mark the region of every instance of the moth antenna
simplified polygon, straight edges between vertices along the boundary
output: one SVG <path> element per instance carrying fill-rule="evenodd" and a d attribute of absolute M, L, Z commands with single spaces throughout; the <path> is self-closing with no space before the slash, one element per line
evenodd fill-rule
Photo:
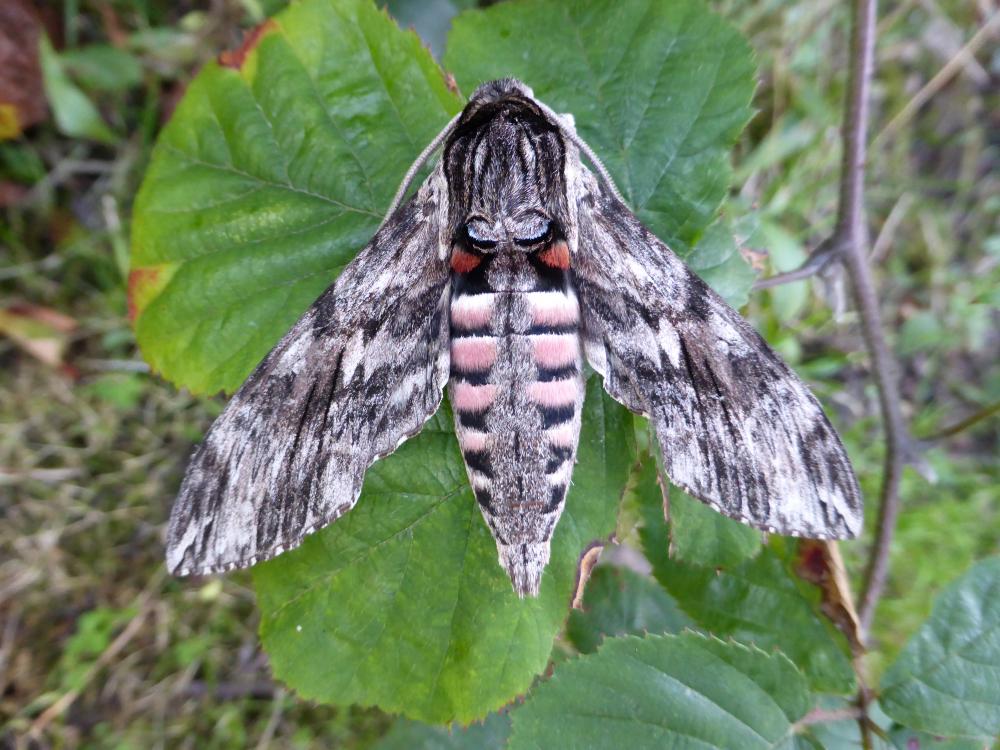
<path fill-rule="evenodd" d="M 441 131 L 424 149 L 409 168 L 396 192 L 388 209 L 379 227 L 382 228 L 400 205 L 412 181 L 420 169 L 432 154 L 436 151 L 452 132 L 460 119 L 462 113 L 458 112 Z"/>
<path fill-rule="evenodd" d="M 624 199 L 603 163 L 584 140 L 578 135 L 573 127 L 568 127 L 563 118 L 541 101 L 536 100 L 537 106 L 559 126 L 561 132 L 573 142 L 587 158 L 595 168 L 610 191 L 623 205 L 627 205 Z"/>

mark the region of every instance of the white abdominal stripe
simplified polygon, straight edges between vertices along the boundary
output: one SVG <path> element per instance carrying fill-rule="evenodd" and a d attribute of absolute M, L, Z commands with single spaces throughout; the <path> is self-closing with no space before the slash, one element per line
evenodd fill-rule
<path fill-rule="evenodd" d="M 456 330 L 465 332 L 483 330 L 488 331 L 492 320 L 494 303 L 496 295 L 492 293 L 483 293 L 479 294 L 467 294 L 453 296 L 451 303 L 451 321 L 453 332 Z"/>
<path fill-rule="evenodd" d="M 579 304 L 574 292 L 570 289 L 564 292 L 555 290 L 524 293 L 531 311 L 532 323 L 533 328 L 541 328 L 558 329 L 568 328 L 570 332 L 575 332 L 579 324 L 580 314 Z"/>

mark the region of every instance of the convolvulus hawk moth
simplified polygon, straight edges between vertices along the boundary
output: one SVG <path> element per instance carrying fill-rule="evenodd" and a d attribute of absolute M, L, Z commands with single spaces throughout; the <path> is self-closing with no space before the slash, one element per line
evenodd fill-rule
<path fill-rule="evenodd" d="M 609 395 L 653 422 L 669 479 L 718 511 L 759 528 L 783 534 L 821 538 L 853 537 L 861 526 L 861 495 L 843 447 L 814 396 L 747 323 L 639 222 L 627 208 L 600 161 L 576 134 L 571 116 L 554 114 L 522 83 L 510 79 L 484 84 L 411 168 L 384 223 L 369 243 L 249 376 L 194 453 L 171 516 L 167 564 L 176 575 L 213 573 L 254 564 L 287 550 L 354 507 L 367 467 L 416 433 L 439 406 L 446 383 L 471 485 L 517 594 L 536 596 L 574 468 L 584 394 L 583 357 L 601 375 Z M 443 157 L 413 197 L 402 203 L 407 185 L 423 162 L 443 144 Z M 599 176 L 580 161 L 582 151 Z"/>

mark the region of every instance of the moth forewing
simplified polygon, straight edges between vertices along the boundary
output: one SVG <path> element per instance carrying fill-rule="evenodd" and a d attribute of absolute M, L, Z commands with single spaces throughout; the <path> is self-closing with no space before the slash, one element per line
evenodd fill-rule
<path fill-rule="evenodd" d="M 431 174 L 412 199 L 397 209 L 376 235 L 265 358 L 231 400 L 193 454 L 170 518 L 167 549 L 168 569 L 180 575 L 213 573 L 255 564 L 299 545 L 305 537 L 343 515 L 356 503 L 367 467 L 418 431 L 439 406 L 449 371 L 449 271 L 439 251 L 441 227 L 447 220 L 447 187 L 440 167 Z"/>
<path fill-rule="evenodd" d="M 581 237 L 573 268 L 581 303 L 585 351 L 591 366 L 603 376 L 607 392 L 627 407 L 652 419 L 667 474 L 674 483 L 728 516 L 774 533 L 815 538 L 848 538 L 858 535 L 862 521 L 860 492 L 844 448 L 815 397 L 751 326 L 687 267 L 583 166 L 576 185 Z"/>

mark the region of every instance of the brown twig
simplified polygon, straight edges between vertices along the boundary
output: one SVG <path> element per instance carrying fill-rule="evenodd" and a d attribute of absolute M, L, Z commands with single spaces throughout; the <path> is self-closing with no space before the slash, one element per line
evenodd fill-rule
<path fill-rule="evenodd" d="M 184 698 L 199 699 L 210 698 L 217 701 L 232 701 L 245 699 L 268 700 L 274 700 L 281 689 L 269 680 L 258 680 L 246 682 L 224 682 L 213 685 L 200 681 L 194 681 L 185 686 L 181 694 Z"/>
<path fill-rule="evenodd" d="M 886 436 L 886 448 L 875 539 L 864 578 L 864 584 L 858 609 L 862 638 L 868 634 L 877 603 L 884 589 L 888 572 L 891 543 L 900 508 L 899 481 L 910 450 L 909 439 L 901 411 L 895 363 L 885 340 L 877 296 L 868 259 L 869 238 L 865 214 L 864 191 L 871 81 L 874 73 L 874 49 L 876 33 L 877 0 L 854 0 L 853 6 L 848 86 L 843 125 L 843 149 L 838 218 L 834 234 L 844 239 L 842 260 L 852 283 L 854 297 L 878 392 L 882 420 Z M 871 724 L 866 715 L 871 696 L 860 673 L 861 686 L 857 702 L 863 716 L 858 719 L 864 747 L 871 747 Z"/>
<path fill-rule="evenodd" d="M 752 289 L 756 291 L 772 288 L 781 285 L 803 280 L 818 274 L 825 270 L 831 263 L 840 262 L 843 251 L 842 238 L 834 235 L 823 242 L 812 252 L 807 260 L 797 269 L 758 280 L 754 283 Z"/>
<path fill-rule="evenodd" d="M 868 236 L 865 218 L 864 188 L 869 101 L 874 62 L 876 0 L 855 0 L 848 90 L 843 129 L 844 147 L 838 222 L 835 232 L 848 239 L 844 247 L 843 261 L 851 279 L 862 328 L 878 390 L 881 414 L 886 436 L 886 450 L 875 542 L 866 572 L 858 611 L 863 634 L 869 630 L 876 605 L 883 591 L 888 571 L 890 545 L 899 511 L 899 481 L 909 449 L 909 442 L 900 407 L 895 364 L 884 337 L 877 296 L 868 261 Z"/>

